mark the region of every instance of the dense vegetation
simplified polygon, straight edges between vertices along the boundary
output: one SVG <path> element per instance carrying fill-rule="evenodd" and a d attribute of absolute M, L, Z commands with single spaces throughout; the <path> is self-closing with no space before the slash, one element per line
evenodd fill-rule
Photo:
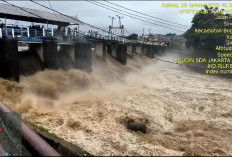
<path fill-rule="evenodd" d="M 132 33 L 134 34 L 132 34 L 128 36 L 127 35 L 127 39 L 132 40 L 137 40 L 138 38 L 138 34 Z"/>
<path fill-rule="evenodd" d="M 223 14 L 223 11 L 225 10 L 218 10 L 218 8 L 208 8 L 206 5 L 205 9 L 203 9 L 195 15 L 194 16 L 192 20 L 192 25 L 190 29 L 185 32 L 184 36 L 187 40 L 186 43 L 186 47 L 188 48 L 192 47 L 195 49 L 214 50 L 216 46 L 223 46 L 225 43 L 226 35 L 222 33 L 209 33 L 203 34 L 195 33 L 195 29 L 210 29 L 208 28 L 215 29 L 223 29 L 224 27 L 224 20 L 219 20 L 215 18 L 218 16 L 225 15 L 227 14 Z M 207 12 L 208 14 L 205 13 Z"/>

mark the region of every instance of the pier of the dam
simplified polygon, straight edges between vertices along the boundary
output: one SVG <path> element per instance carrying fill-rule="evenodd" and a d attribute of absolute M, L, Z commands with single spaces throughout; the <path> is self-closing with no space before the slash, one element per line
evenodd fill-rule
<path fill-rule="evenodd" d="M 152 58 L 160 51 L 161 46 L 157 44 L 144 42 L 145 41 L 129 40 L 125 37 L 120 36 L 116 38 L 109 38 L 109 36 L 104 37 L 100 36 L 90 35 L 83 34 L 79 32 L 79 25 L 83 24 L 80 20 L 68 17 L 63 15 L 31 9 L 25 8 L 20 10 L 10 5 L 0 4 L 1 9 L 0 12 L 0 18 L 5 19 L 5 23 L 0 25 L 0 77 L 19 81 L 20 75 L 30 75 L 38 71 L 46 69 L 56 69 L 54 70 L 62 69 L 67 70 L 73 68 L 75 68 L 87 71 L 92 71 L 92 64 L 95 58 L 100 58 L 106 62 L 106 53 L 107 53 L 123 65 L 127 65 L 127 58 L 129 57 L 133 58 L 134 53 L 135 54 L 145 55 Z M 40 25 L 25 26 L 11 25 L 7 24 L 7 19 L 38 23 L 45 24 L 47 27 Z M 72 31 L 69 26 L 77 26 Z M 18 10 L 14 12 L 10 10 Z M 61 20 L 57 20 L 57 16 Z M 55 26 L 59 26 L 56 29 Z M 40 16 L 33 16 L 38 15 Z"/>
<path fill-rule="evenodd" d="M 54 40 L 44 40 L 41 42 L 32 42 L 22 41 L 10 39 L 0 39 L 0 77 L 11 79 L 19 81 L 19 75 L 29 75 L 41 70 L 46 69 L 56 69 L 54 70 L 62 69 L 67 70 L 73 68 L 89 71 L 93 70 L 92 69 L 92 63 L 95 57 L 100 58 L 103 60 L 106 60 L 106 52 L 119 62 L 125 66 L 127 62 L 127 57 L 133 58 L 133 54 L 138 54 L 145 55 L 152 58 L 154 57 L 155 53 L 159 53 L 159 46 L 151 45 L 123 43 L 118 42 L 96 41 L 92 40 L 85 43 L 75 41 L 68 43 L 64 43 Z M 20 50 L 24 47 L 27 50 Z"/>

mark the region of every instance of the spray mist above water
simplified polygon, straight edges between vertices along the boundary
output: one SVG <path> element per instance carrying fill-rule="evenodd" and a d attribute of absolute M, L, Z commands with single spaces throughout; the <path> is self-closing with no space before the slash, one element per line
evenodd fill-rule
<path fill-rule="evenodd" d="M 64 102 L 69 101 L 71 97 L 77 97 L 81 94 L 85 93 L 92 90 L 97 91 L 103 88 L 104 86 L 103 82 L 96 77 L 90 74 L 77 70 L 62 71 L 62 70 L 57 71 L 51 70 L 47 70 L 42 72 L 39 72 L 32 76 L 22 78 L 21 83 L 23 85 L 24 89 L 22 96 L 21 104 L 18 104 L 20 110 L 23 111 L 23 109 L 29 110 L 30 108 L 34 108 L 40 111 L 50 111 L 58 109 L 60 105 L 66 105 L 58 102 L 66 103 Z"/>
<path fill-rule="evenodd" d="M 20 103 L 18 103 L 16 108 L 20 112 L 28 112 L 31 110 L 36 110 L 36 112 L 53 112 L 58 111 L 62 108 L 77 102 L 90 101 L 108 100 L 117 98 L 119 96 L 123 96 L 128 89 L 148 87 L 152 87 L 154 83 L 151 74 L 156 71 L 158 71 L 154 62 L 149 59 L 145 57 L 141 57 L 136 56 L 132 59 L 128 57 L 128 65 L 126 66 L 122 65 L 109 56 L 107 54 L 107 63 L 103 63 L 102 60 L 96 60 L 94 63 L 94 67 L 93 72 L 89 73 L 84 72 L 76 69 L 72 69 L 67 71 L 61 70 L 47 70 L 39 72 L 31 76 L 21 77 L 21 84 L 23 87 L 23 91 Z M 175 53 L 171 53 L 163 56 L 164 59 L 171 60 L 176 57 Z"/>
<path fill-rule="evenodd" d="M 132 59 L 128 57 L 128 64 L 125 66 L 119 63 L 109 56 L 106 57 L 106 64 L 99 60 L 94 60 L 93 71 L 88 73 L 73 69 L 68 71 L 60 71 L 46 70 L 35 74 L 35 75 L 21 78 L 22 93 L 20 95 L 20 100 L 15 110 L 22 113 L 24 119 L 46 129 L 51 133 L 85 150 L 94 155 L 100 156 L 119 155 L 144 155 L 148 156 L 163 155 L 232 155 L 231 116 L 232 107 L 231 85 L 231 81 L 218 77 L 214 77 L 197 72 L 183 66 L 178 65 L 151 59 L 141 56 L 135 55 Z M 138 122 L 146 123 L 147 129 L 147 134 L 142 135 L 138 132 L 133 132 L 126 129 L 125 124 L 127 119 L 132 119 Z M 179 57 L 176 53 L 168 52 L 163 56 L 155 56 L 170 61 Z"/>
<path fill-rule="evenodd" d="M 122 95 L 125 90 L 129 84 L 133 84 L 133 81 L 138 81 L 139 75 L 132 72 L 129 74 L 125 75 L 124 72 L 129 70 L 125 66 L 119 73 L 118 69 L 115 69 L 115 62 L 111 63 L 111 62 L 106 65 L 104 64 L 97 64 L 93 72 L 89 73 L 81 71 L 76 69 L 72 69 L 67 71 L 59 70 L 58 71 L 52 70 L 47 70 L 40 72 L 38 72 L 34 75 L 25 77 L 21 77 L 21 83 L 24 88 L 22 94 L 20 104 L 19 102 L 17 106 L 17 110 L 21 112 L 27 112 L 30 110 L 35 110 L 39 112 L 50 112 L 59 111 L 63 107 L 67 107 L 71 103 L 87 101 L 94 101 L 110 99 L 117 96 Z"/>

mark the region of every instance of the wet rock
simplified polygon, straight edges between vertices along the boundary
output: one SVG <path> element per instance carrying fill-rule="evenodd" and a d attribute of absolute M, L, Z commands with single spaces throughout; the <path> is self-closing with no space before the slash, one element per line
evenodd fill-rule
<path fill-rule="evenodd" d="M 127 121 L 127 129 L 134 131 L 139 131 L 145 134 L 146 132 L 147 134 L 146 125 L 144 123 L 136 122 L 133 120 L 131 119 Z"/>

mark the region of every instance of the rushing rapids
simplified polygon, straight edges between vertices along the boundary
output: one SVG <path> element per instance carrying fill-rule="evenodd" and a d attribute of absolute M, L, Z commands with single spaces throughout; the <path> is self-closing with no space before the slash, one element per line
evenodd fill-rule
<path fill-rule="evenodd" d="M 56 135 L 86 150 L 94 155 L 232 155 L 232 133 L 231 128 L 232 108 L 231 81 L 227 79 L 198 73 L 179 65 L 154 60 L 141 56 L 134 56 L 134 59 L 128 59 L 128 65 L 124 66 L 117 62 L 108 55 L 106 63 L 95 59 L 93 73 L 87 73 L 78 70 L 62 71 L 47 71 L 39 72 L 32 76 L 22 77 L 20 84 L 4 80 L 0 80 L 0 99 L 15 111 L 22 113 L 24 119 L 32 122 L 37 125 L 45 128 Z M 128 118 L 145 123 L 147 127 L 147 133 L 134 132 L 127 129 L 125 123 Z M 179 56 L 171 57 L 176 53 L 169 53 L 164 59 L 172 61 Z"/>

